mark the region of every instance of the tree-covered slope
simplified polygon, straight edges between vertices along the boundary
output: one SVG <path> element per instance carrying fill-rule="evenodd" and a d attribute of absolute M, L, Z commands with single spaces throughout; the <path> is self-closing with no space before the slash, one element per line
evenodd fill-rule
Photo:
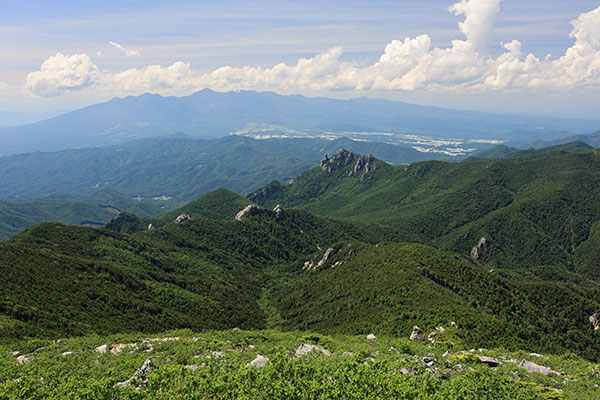
<path fill-rule="evenodd" d="M 272 289 L 270 294 L 281 318 L 280 323 L 283 328 L 359 334 L 375 333 L 399 336 L 411 331 L 412 325 L 418 325 L 427 333 L 434 331 L 437 325 L 447 325 L 454 320 L 461 328 L 459 337 L 475 346 L 499 346 L 560 352 L 566 349 L 598 358 L 600 354 L 597 350 L 600 343 L 600 335 L 595 335 L 587 318 L 597 310 L 600 291 L 590 282 L 559 282 L 547 277 L 531 276 L 520 277 L 492 270 L 485 266 L 423 245 L 407 244 L 366 245 L 355 243 L 341 243 L 333 247 L 337 252 L 319 267 L 315 267 Z"/>
<path fill-rule="evenodd" d="M 573 268 L 573 255 L 588 238 L 592 225 L 600 219 L 600 161 L 596 150 L 580 152 L 581 146 L 574 146 L 577 152 L 553 152 L 520 159 L 485 162 L 448 163 L 433 161 L 395 167 L 342 151 L 332 158 L 324 161 L 321 166 L 304 172 L 290 184 L 271 183 L 247 197 L 251 200 L 269 207 L 277 203 L 287 207 L 299 207 L 320 215 L 352 221 L 370 221 L 390 226 L 402 232 L 404 240 L 428 243 L 466 255 L 485 238 L 475 256 L 491 265 L 514 268 L 550 264 Z"/>

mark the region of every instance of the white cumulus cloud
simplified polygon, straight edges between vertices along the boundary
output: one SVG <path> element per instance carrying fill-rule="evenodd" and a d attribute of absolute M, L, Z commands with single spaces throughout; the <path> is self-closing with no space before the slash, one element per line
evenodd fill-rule
<path fill-rule="evenodd" d="M 51 56 L 44 62 L 39 70 L 28 74 L 26 78 L 26 90 L 33 94 L 41 96 L 55 96 L 70 91 L 81 90 L 94 85 L 100 80 L 100 73 L 98 68 L 86 54 L 75 54 L 70 56 L 66 56 L 58 52 L 55 56 Z"/>
<path fill-rule="evenodd" d="M 120 50 L 128 57 L 132 57 L 139 56 L 140 52 L 136 50 L 124 48 L 122 45 L 113 41 L 109 41 L 108 43 L 113 46 Z"/>
<path fill-rule="evenodd" d="M 575 42 L 558 58 L 546 57 L 541 59 L 532 54 L 523 54 L 521 42 L 516 40 L 503 44 L 503 51 L 495 57 L 488 52 L 490 36 L 501 5 L 500 0 L 462 0 L 449 7 L 449 11 L 464 18 L 458 25 L 464 37 L 453 40 L 448 48 L 432 47 L 432 40 L 428 33 L 389 42 L 376 62 L 366 64 L 343 60 L 342 48 L 333 48 L 309 58 L 302 58 L 292 65 L 281 63 L 268 68 L 251 66 L 237 68 L 225 66 L 207 73 L 192 70 L 190 64 L 180 61 L 168 66 L 155 65 L 118 72 L 100 71 L 85 54 L 67 57 L 59 53 L 44 62 L 41 69 L 28 75 L 26 87 L 32 93 L 43 96 L 50 96 L 94 86 L 114 92 L 137 93 L 148 91 L 173 93 L 191 91 L 206 87 L 218 90 L 271 90 L 282 93 L 305 93 L 331 91 L 412 91 L 416 90 L 468 92 L 477 91 L 562 91 L 583 88 L 600 89 L 600 8 L 582 14 L 572 22 L 573 28 L 570 36 Z M 118 43 L 109 43 L 127 53 L 126 49 Z"/>

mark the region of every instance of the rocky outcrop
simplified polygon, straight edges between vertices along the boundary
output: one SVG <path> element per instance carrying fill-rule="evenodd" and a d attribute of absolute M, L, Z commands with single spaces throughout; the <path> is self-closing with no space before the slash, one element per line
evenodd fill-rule
<path fill-rule="evenodd" d="M 19 365 L 21 365 L 28 364 L 32 359 L 33 361 L 34 356 L 28 355 L 30 356 L 23 355 L 18 357 L 17 358 L 16 360 Z"/>
<path fill-rule="evenodd" d="M 475 260 L 477 260 L 480 258 L 481 254 L 488 244 L 488 240 L 484 237 L 482 237 L 479 241 L 477 245 L 478 246 L 473 247 L 470 253 L 471 258 Z"/>
<path fill-rule="evenodd" d="M 375 340 L 377 339 L 375 335 L 374 334 L 370 334 L 368 335 L 367 336 L 367 340 Z"/>
<path fill-rule="evenodd" d="M 267 356 L 259 355 L 247 365 L 258 369 L 263 367 L 267 365 L 269 361 L 269 359 Z"/>
<path fill-rule="evenodd" d="M 94 351 L 95 352 L 102 354 L 107 353 L 109 346 L 105 344 L 106 345 L 102 345 L 95 348 Z"/>
<path fill-rule="evenodd" d="M 589 320 L 595 330 L 599 330 L 600 328 L 599 316 L 600 312 L 597 312 L 589 317 Z"/>
<path fill-rule="evenodd" d="M 364 156 L 358 155 L 344 149 L 340 149 L 337 153 L 330 157 L 326 154 L 319 164 L 322 171 L 332 174 L 342 170 L 346 172 L 350 176 L 361 175 L 361 178 L 367 173 L 376 169 L 377 165 L 376 159 L 372 155 Z"/>
<path fill-rule="evenodd" d="M 417 326 L 413 326 L 413 329 L 411 334 L 409 338 L 410 341 L 418 340 L 423 341 L 424 339 L 424 337 L 422 333 L 420 328 Z"/>
<path fill-rule="evenodd" d="M 188 220 L 191 219 L 190 215 L 188 214 L 182 214 L 178 216 L 174 221 L 175 224 L 179 224 Z"/>
<path fill-rule="evenodd" d="M 116 387 L 127 387 L 138 380 L 141 380 L 141 385 L 137 387 L 146 386 L 148 382 L 148 376 L 155 367 L 153 363 L 150 359 L 146 359 L 142 366 L 136 371 L 132 377 L 125 381 L 115 384 Z"/>
<path fill-rule="evenodd" d="M 327 356 L 330 356 L 331 354 L 329 351 L 321 347 L 315 345 L 304 343 L 303 343 L 296 349 L 295 353 L 296 357 L 300 357 L 305 355 L 309 353 L 314 350 L 319 351 L 320 351 Z"/>
<path fill-rule="evenodd" d="M 273 212 L 275 216 L 275 218 L 279 220 L 283 220 L 287 218 L 288 216 L 288 215 L 283 209 L 280 205 L 276 205 L 276 206 L 273 210 Z"/>
<path fill-rule="evenodd" d="M 491 357 L 484 356 L 480 356 L 479 358 L 482 363 L 486 364 L 491 367 L 496 367 L 500 365 L 500 361 L 498 359 Z"/>
<path fill-rule="evenodd" d="M 519 363 L 519 368 L 521 368 L 533 373 L 540 373 L 547 376 L 554 375 L 558 374 L 558 373 L 550 368 L 543 366 L 537 364 L 527 360 L 522 360 L 520 364 Z"/>
<path fill-rule="evenodd" d="M 321 260 L 317 263 L 317 267 L 319 267 L 321 266 L 334 255 L 337 253 L 337 250 L 336 250 L 332 248 L 328 248 L 324 254 Z"/>
<path fill-rule="evenodd" d="M 244 217 L 256 215 L 260 212 L 260 208 L 258 206 L 254 205 L 248 205 L 243 209 L 239 212 L 237 214 L 235 218 L 237 221 L 241 221 Z"/>

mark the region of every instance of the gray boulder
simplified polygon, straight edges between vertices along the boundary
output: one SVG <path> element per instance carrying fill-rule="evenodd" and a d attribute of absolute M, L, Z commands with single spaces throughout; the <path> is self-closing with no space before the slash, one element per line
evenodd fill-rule
<path fill-rule="evenodd" d="M 191 218 L 189 214 L 182 214 L 178 216 L 174 221 L 175 224 L 179 224 L 188 220 Z"/>
<path fill-rule="evenodd" d="M 298 357 L 303 356 L 309 353 L 314 350 L 320 351 L 324 354 L 328 356 L 332 355 L 329 351 L 321 347 L 315 345 L 304 343 L 303 343 L 296 349 L 295 354 Z"/>
<path fill-rule="evenodd" d="M 95 352 L 103 354 L 108 352 L 109 346 L 105 344 L 106 345 L 102 345 L 95 348 L 94 351 Z"/>
<path fill-rule="evenodd" d="M 267 365 L 269 361 L 269 360 L 268 356 L 258 355 L 255 359 L 251 361 L 248 365 L 258 369 L 263 367 Z"/>
<path fill-rule="evenodd" d="M 548 367 L 542 366 L 527 360 L 522 360 L 520 364 L 519 363 L 519 368 L 521 368 L 533 373 L 540 373 L 547 376 L 554 375 L 558 374 L 557 373 L 557 372 Z"/>
<path fill-rule="evenodd" d="M 22 355 L 24 356 L 18 356 L 16 360 L 19 365 L 28 364 L 32 359 L 33 361 L 34 356 L 26 356 Z"/>
<path fill-rule="evenodd" d="M 485 364 L 492 367 L 496 367 L 500 365 L 500 361 L 498 359 L 491 357 L 484 356 L 480 356 L 480 361 Z"/>
<path fill-rule="evenodd" d="M 413 326 L 413 329 L 411 334 L 409 338 L 411 341 L 418 340 L 423 341 L 424 339 L 424 337 L 422 333 L 420 328 L 417 326 Z"/>
<path fill-rule="evenodd" d="M 147 359 L 140 368 L 136 371 L 132 377 L 125 381 L 115 384 L 115 387 L 126 387 L 131 386 L 131 384 L 137 380 L 141 380 L 141 386 L 137 386 L 139 387 L 147 385 L 148 381 L 148 376 L 152 370 L 156 367 L 151 360 Z"/>

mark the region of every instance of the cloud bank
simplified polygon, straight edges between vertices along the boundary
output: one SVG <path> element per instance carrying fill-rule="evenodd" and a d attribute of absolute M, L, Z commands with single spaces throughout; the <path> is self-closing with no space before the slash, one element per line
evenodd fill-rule
<path fill-rule="evenodd" d="M 247 66 L 240 68 L 225 66 L 209 73 L 194 71 L 189 64 L 179 61 L 169 66 L 154 65 L 115 73 L 100 70 L 86 54 L 66 56 L 59 53 L 43 62 L 40 70 L 30 73 L 26 80 L 26 90 L 37 96 L 55 96 L 66 92 L 94 88 L 125 93 L 190 91 L 205 88 L 220 90 L 270 90 L 282 93 L 303 93 L 330 91 L 413 91 L 417 90 L 467 92 L 502 91 L 563 91 L 581 88 L 600 89 L 600 8 L 582 14 L 572 22 L 573 28 L 570 36 L 575 42 L 561 57 L 539 59 L 534 54 L 522 54 L 522 44 L 517 40 L 503 44 L 501 55 L 493 56 L 489 53 L 489 39 L 500 8 L 500 0 L 462 0 L 449 7 L 449 11 L 465 18 L 457 24 L 465 38 L 452 40 L 450 48 L 432 48 L 432 38 L 426 34 L 389 42 L 377 62 L 367 65 L 342 60 L 342 48 L 332 48 L 311 58 L 300 58 L 295 65 L 279 64 L 269 68 Z M 109 43 L 130 55 L 137 55 L 117 44 Z"/>

